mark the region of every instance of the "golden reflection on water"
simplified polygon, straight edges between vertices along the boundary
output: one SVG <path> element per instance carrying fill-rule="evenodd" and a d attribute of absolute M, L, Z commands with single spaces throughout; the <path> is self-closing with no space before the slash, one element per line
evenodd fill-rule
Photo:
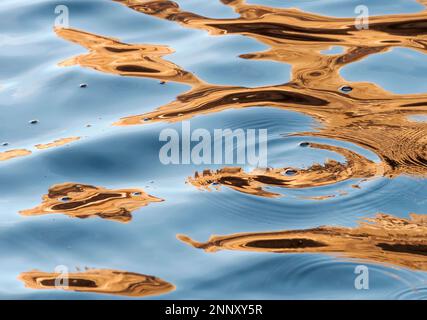
<path fill-rule="evenodd" d="M 129 272 L 103 269 L 90 269 L 84 272 L 67 273 L 68 287 L 55 286 L 56 279 L 64 279 L 64 274 L 43 272 L 37 270 L 28 272 L 24 272 L 19 275 L 18 279 L 24 282 L 25 286 L 32 289 L 43 289 L 47 290 L 62 289 L 67 291 L 84 292 L 115 295 L 131 297 L 141 297 L 165 294 L 175 290 L 175 286 L 159 278 L 152 276 Z"/>
<path fill-rule="evenodd" d="M 0 152 L 0 161 L 5 161 L 10 160 L 21 157 L 31 155 L 32 151 L 31 150 L 23 149 L 11 149 L 13 150 L 9 150 L 2 152 Z M 80 137 L 70 137 L 68 138 L 64 138 L 58 139 L 52 142 L 44 144 L 38 144 L 34 146 L 36 149 L 41 150 L 57 147 L 69 144 L 70 143 L 75 141 L 80 140 Z"/>
<path fill-rule="evenodd" d="M 245 233 L 222 236 L 211 236 L 207 242 L 197 242 L 184 235 L 177 235 L 178 239 L 196 248 L 205 250 L 207 252 L 215 252 L 219 250 L 228 250 L 281 253 L 324 253 L 356 259 L 363 259 L 373 262 L 391 264 L 412 269 L 427 271 L 427 215 L 410 214 L 411 219 L 404 219 L 385 214 L 378 214 L 377 217 L 360 223 L 358 227 L 352 228 L 326 226 L 310 229 L 269 232 Z"/>
<path fill-rule="evenodd" d="M 118 121 L 115 125 L 134 125 L 160 121 L 180 121 L 198 115 L 221 111 L 226 109 L 256 106 L 274 107 L 301 112 L 319 120 L 323 126 L 318 132 L 300 132 L 295 134 L 337 139 L 357 144 L 376 153 L 383 162 L 384 176 L 391 177 L 403 174 L 422 175 L 427 174 L 427 123 L 410 121 L 407 116 L 427 114 L 427 94 L 398 95 L 384 90 L 375 84 L 358 82 L 350 83 L 340 76 L 339 71 L 345 65 L 359 61 L 370 55 L 382 53 L 394 47 L 405 47 L 427 53 L 427 11 L 410 14 L 375 16 L 370 18 L 369 30 L 357 30 L 354 24 L 354 19 L 326 17 L 305 12 L 295 9 L 280 9 L 256 5 L 249 5 L 242 1 L 221 1 L 232 7 L 241 16 L 234 19 L 214 19 L 183 11 L 173 1 L 152 1 L 130 0 L 117 1 L 139 12 L 179 23 L 184 27 L 206 30 L 213 35 L 239 34 L 250 37 L 269 46 L 269 51 L 240 55 L 243 59 L 266 60 L 292 64 L 291 82 L 279 85 L 253 88 L 211 85 L 161 57 L 173 51 L 165 46 L 126 44 L 110 38 L 70 29 L 56 29 L 57 35 L 86 47 L 91 52 L 68 60 L 61 65 L 77 64 L 104 72 L 128 76 L 150 77 L 165 81 L 174 81 L 190 85 L 192 90 L 178 96 L 176 100 L 146 114 L 126 117 Z M 343 54 L 325 55 L 320 52 L 338 44 L 346 49 Z M 351 86 L 351 92 L 344 93 L 339 90 L 343 86 Z"/>
<path fill-rule="evenodd" d="M 370 178 L 378 175 L 382 175 L 384 170 L 383 165 L 375 163 L 352 151 L 339 147 L 321 144 L 311 143 L 310 147 L 337 152 L 346 158 L 346 163 L 341 163 L 334 160 L 329 160 L 323 165 L 315 164 L 307 169 L 301 169 L 289 167 L 285 168 L 278 168 L 256 169 L 249 173 L 244 172 L 241 168 L 235 167 L 224 168 L 214 171 L 206 170 L 201 173 L 196 172 L 194 177 L 188 178 L 188 182 L 198 188 L 210 191 L 213 186 L 217 190 L 221 185 L 229 187 L 237 191 L 258 196 L 271 197 L 279 196 L 279 194 L 264 190 L 264 187 L 270 186 L 295 189 L 300 188 L 316 187 L 328 185 L 354 178 Z"/>
<path fill-rule="evenodd" d="M 427 10 L 418 13 L 389 15 L 370 17 L 369 30 L 357 30 L 353 18 L 337 18 L 308 13 L 297 9 L 283 9 L 246 4 L 244 0 L 221 0 L 223 4 L 232 7 L 240 17 L 231 19 L 215 19 L 184 11 L 174 1 L 114 0 L 138 12 L 178 23 L 183 27 L 204 30 L 215 36 L 237 34 L 252 38 L 268 46 L 268 51 L 242 54 L 241 59 L 266 60 L 290 64 L 292 68 L 291 81 L 282 84 L 252 88 L 210 84 L 162 57 L 174 52 L 165 45 L 141 44 L 128 44 L 112 38 L 74 29 L 54 29 L 59 37 L 85 47 L 90 52 L 61 62 L 62 66 L 78 65 L 107 73 L 125 76 L 154 78 L 160 81 L 171 81 L 189 85 L 190 89 L 169 103 L 151 112 L 125 117 L 113 124 L 119 126 L 138 125 L 162 121 L 175 122 L 232 108 L 271 107 L 300 112 L 313 117 L 323 125 L 318 131 L 294 133 L 299 136 L 330 138 L 352 143 L 374 152 L 382 161 L 376 163 L 350 150 L 340 147 L 311 143 L 310 147 L 332 151 L 344 156 L 345 163 L 330 160 L 324 164 L 316 164 L 307 169 L 287 168 L 258 169 L 248 173 L 239 168 L 224 168 L 217 171 L 206 170 L 188 179 L 191 184 L 202 189 L 223 185 L 244 193 L 267 197 L 275 197 L 279 194 L 264 190 L 268 185 L 286 188 L 302 188 L 328 185 L 353 178 L 364 179 L 380 176 L 391 178 L 400 175 L 426 176 L 427 172 L 427 123 L 409 120 L 412 115 L 427 115 L 427 94 L 394 94 L 373 83 L 347 81 L 340 76 L 340 70 L 346 65 L 360 61 L 371 55 L 384 53 L 395 47 L 406 47 L 423 53 L 427 53 Z M 369 219 L 354 228 L 326 226 L 312 229 L 214 236 L 205 243 L 199 243 L 183 235 L 178 235 L 179 239 L 193 246 L 210 252 L 222 249 L 282 253 L 324 253 L 427 271 L 427 219 L 425 215 L 411 215 L 411 219 L 403 219 L 380 213 L 375 219 Z M 89 201 L 99 194 L 122 193 L 117 191 L 101 191 L 94 186 L 95 194 L 83 195 L 84 200 L 77 198 L 75 207 L 65 210 L 66 214 L 78 217 L 96 215 L 123 222 L 120 212 L 124 207 L 127 212 L 156 200 L 131 202 L 130 209 L 122 204 L 122 195 L 109 200 Z M 57 196 L 45 195 L 42 205 L 22 214 L 41 214 L 59 211 L 55 208 L 64 204 L 58 203 Z M 321 53 L 333 46 L 341 46 L 345 50 L 342 54 L 326 55 Z M 340 90 L 344 85 L 350 88 L 346 93 Z M 425 0 L 418 1 L 427 6 Z"/>
<path fill-rule="evenodd" d="M 132 218 L 132 212 L 153 202 L 160 202 L 164 200 L 145 193 L 142 189 L 114 189 L 110 190 L 105 188 L 82 184 L 72 183 L 65 183 L 55 185 L 49 188 L 48 194 L 43 195 L 41 204 L 33 209 L 23 210 L 19 212 L 25 216 L 32 216 L 62 213 L 70 217 L 79 218 L 87 218 L 96 216 L 105 219 L 123 223 L 129 222 Z"/>
<path fill-rule="evenodd" d="M 62 146 L 70 143 L 76 141 L 80 140 L 80 137 L 70 137 L 68 138 L 64 138 L 58 139 L 50 143 L 42 144 L 38 144 L 34 146 L 38 149 L 45 149 Z"/>
<path fill-rule="evenodd" d="M 2 152 L 0 152 L 0 161 L 4 161 L 20 157 L 26 156 L 31 154 L 31 151 L 24 149 L 13 149 L 15 150 L 10 150 Z"/>

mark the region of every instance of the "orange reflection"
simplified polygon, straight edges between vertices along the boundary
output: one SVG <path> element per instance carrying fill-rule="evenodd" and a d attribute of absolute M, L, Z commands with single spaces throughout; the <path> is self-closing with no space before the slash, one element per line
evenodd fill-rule
<path fill-rule="evenodd" d="M 3 152 L 0 152 L 0 161 L 4 161 L 9 160 L 14 158 L 26 156 L 31 154 L 31 151 L 24 149 L 14 149 L 16 150 L 11 150 Z"/>
<path fill-rule="evenodd" d="M 184 27 L 206 30 L 213 35 L 224 36 L 230 34 L 238 34 L 253 38 L 269 46 L 269 51 L 244 54 L 240 58 L 258 60 L 271 60 L 292 65 L 291 82 L 272 86 L 250 88 L 209 84 L 161 57 L 173 51 L 163 46 L 125 44 L 117 40 L 71 29 L 56 29 L 60 37 L 77 43 L 87 48 L 90 52 L 69 60 L 62 65 L 77 64 L 104 72 L 129 76 L 148 77 L 191 85 L 191 90 L 180 95 L 173 101 L 154 111 L 121 119 L 115 125 L 137 125 L 160 121 L 180 121 L 199 115 L 222 111 L 230 108 L 263 107 L 273 107 L 301 112 L 311 116 L 321 122 L 322 126 L 317 132 L 301 132 L 297 135 L 324 137 L 351 142 L 376 153 L 383 161 L 384 176 L 391 177 L 403 174 L 422 175 L 427 174 L 427 124 L 408 120 L 409 115 L 422 115 L 427 113 L 427 94 L 398 95 L 384 90 L 373 83 L 349 83 L 339 75 L 339 70 L 346 65 L 359 61 L 370 55 L 383 53 L 394 47 L 406 47 L 425 53 L 427 47 L 426 10 L 411 14 L 389 15 L 370 17 L 369 30 L 359 30 L 355 27 L 353 18 L 335 18 L 308 13 L 295 9 L 281 9 L 247 4 L 243 1 L 222 0 L 224 4 L 233 7 L 240 17 L 232 19 L 212 19 L 181 10 L 177 4 L 171 1 L 116 0 L 135 11 L 179 23 Z M 345 47 L 344 54 L 326 55 L 320 53 L 334 45 Z M 349 86 L 351 90 L 347 92 L 339 91 L 342 86 Z"/>
<path fill-rule="evenodd" d="M 38 144 L 34 146 L 38 149 L 46 149 L 50 148 L 57 147 L 68 144 L 72 142 L 77 141 L 81 138 L 79 137 L 70 137 L 68 138 L 64 138 L 58 139 L 50 143 L 42 144 Z"/>
<path fill-rule="evenodd" d="M 195 241 L 184 235 L 177 235 L 178 239 L 196 248 L 205 250 L 207 252 L 215 252 L 219 250 L 228 250 L 281 253 L 322 253 L 356 259 L 362 259 L 377 263 L 391 264 L 412 269 L 427 271 L 427 215 L 410 214 L 410 219 L 400 218 L 385 214 L 378 214 L 376 218 L 368 219 L 354 228 L 324 226 L 311 229 L 268 232 L 243 233 L 224 236 L 212 236 L 208 241 L 203 243 Z"/>
<path fill-rule="evenodd" d="M 194 177 L 188 178 L 188 182 L 198 188 L 208 190 L 212 187 L 217 189 L 222 185 L 233 189 L 237 191 L 258 196 L 271 197 L 279 196 L 280 195 L 263 189 L 268 186 L 294 189 L 301 188 L 315 187 L 328 185 L 354 178 L 368 178 L 383 174 L 384 169 L 381 164 L 377 164 L 367 159 L 352 151 L 339 147 L 321 144 L 312 143 L 308 145 L 315 148 L 338 152 L 345 157 L 346 161 L 344 164 L 334 160 L 327 161 L 324 165 L 316 164 L 306 169 L 290 168 L 277 168 L 257 169 L 248 173 L 237 167 L 233 168 L 231 167 L 220 169 L 216 171 L 206 170 L 201 173 L 196 172 Z M 332 196 L 324 196 L 319 199 L 328 198 Z"/>
<path fill-rule="evenodd" d="M 96 293 L 133 297 L 141 297 L 165 294 L 175 290 L 175 286 L 159 278 L 152 276 L 135 273 L 113 270 L 101 269 L 90 269 L 84 272 L 72 273 L 67 274 L 65 279 L 68 279 L 68 286 L 55 286 L 56 279 L 63 279 L 64 275 L 59 273 L 50 273 L 38 271 L 24 272 L 19 275 L 18 279 L 24 282 L 25 286 L 32 289 L 43 289 L 47 290 L 58 289 L 62 289 L 68 291 Z"/>
<path fill-rule="evenodd" d="M 79 218 L 87 218 L 96 216 L 105 219 L 124 223 L 129 222 L 132 218 L 132 212 L 153 202 L 160 202 L 164 200 L 145 193 L 142 189 L 116 189 L 110 190 L 105 188 L 82 184 L 72 183 L 65 183 L 55 185 L 49 188 L 48 194 L 42 196 L 42 204 L 32 209 L 19 211 L 22 215 L 31 216 L 62 213 L 70 217 Z"/>

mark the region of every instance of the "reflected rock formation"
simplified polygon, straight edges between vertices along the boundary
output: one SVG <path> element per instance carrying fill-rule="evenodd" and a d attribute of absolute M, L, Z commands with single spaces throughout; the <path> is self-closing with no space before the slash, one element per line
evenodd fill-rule
<path fill-rule="evenodd" d="M 198 249 L 203 249 L 207 252 L 215 252 L 219 250 L 228 250 L 281 253 L 318 253 L 331 254 L 341 257 L 366 260 L 370 262 L 389 264 L 416 270 L 427 271 L 427 215 L 410 214 L 410 219 L 400 218 L 385 214 L 379 214 L 374 218 L 369 218 L 362 222 L 357 227 L 353 228 L 326 226 L 311 229 L 268 232 L 245 233 L 222 236 L 213 236 L 206 242 L 202 243 L 195 241 L 184 235 L 177 235 L 178 239 Z"/>
<path fill-rule="evenodd" d="M 70 183 L 56 184 L 49 189 L 48 194 L 42 196 L 42 204 L 32 209 L 20 211 L 21 215 L 30 216 L 61 213 L 74 218 L 87 218 L 96 216 L 105 219 L 124 223 L 129 222 L 132 218 L 132 212 L 153 202 L 160 202 L 164 200 L 145 193 L 142 189 L 124 189 L 110 190 L 105 188 L 82 184 Z"/>
<path fill-rule="evenodd" d="M 354 18 L 336 18 L 307 13 L 297 9 L 283 9 L 247 4 L 242 0 L 222 0 L 222 4 L 230 6 L 239 14 L 239 18 L 223 19 L 214 19 L 181 10 L 178 4 L 172 1 L 114 0 L 136 11 L 179 24 L 184 27 L 208 31 L 211 35 L 222 36 L 237 34 L 252 38 L 270 47 L 266 52 L 244 53 L 240 57 L 244 59 L 267 60 L 290 64 L 292 68 L 291 80 L 287 83 L 270 86 L 250 88 L 209 84 L 161 57 L 173 51 L 164 46 L 126 44 L 114 39 L 71 29 L 56 29 L 57 34 L 64 39 L 77 43 L 88 49 L 89 53 L 68 60 L 61 65 L 78 65 L 113 74 L 154 78 L 164 81 L 173 81 L 189 85 L 191 89 L 157 110 L 143 114 L 125 117 L 114 124 L 120 126 L 144 124 L 161 121 L 181 121 L 196 116 L 233 108 L 260 107 L 273 107 L 300 112 L 313 117 L 323 125 L 318 131 L 295 133 L 301 136 L 314 136 L 351 142 L 376 153 L 383 161 L 384 177 L 394 177 L 400 175 L 427 175 L 427 124 L 409 120 L 410 116 L 427 114 L 427 94 L 393 94 L 372 83 L 359 82 L 349 83 L 339 75 L 340 69 L 348 64 L 357 62 L 371 55 L 384 53 L 394 47 L 406 47 L 426 54 L 427 48 L 427 11 L 409 14 L 387 15 L 370 17 L 369 30 L 358 30 L 355 26 Z M 327 55 L 321 53 L 332 46 L 343 46 L 343 54 Z M 344 92 L 339 89 L 346 85 L 351 89 Z"/>
<path fill-rule="evenodd" d="M 95 269 L 90 269 L 84 272 L 72 273 L 67 274 L 68 286 L 55 286 L 56 281 L 61 284 L 57 279 L 64 279 L 64 274 L 56 273 L 51 273 L 36 271 L 24 272 L 19 275 L 18 279 L 24 282 L 25 287 L 33 289 L 43 289 L 47 290 L 62 289 L 67 291 L 84 292 L 115 295 L 131 297 L 136 297 L 155 296 L 168 293 L 175 290 L 175 286 L 159 278 L 152 276 L 135 273 L 120 271 L 103 269 L 99 270 Z"/>
<path fill-rule="evenodd" d="M 334 160 L 329 160 L 323 165 L 317 164 L 313 165 L 307 169 L 288 168 L 278 168 L 256 169 L 248 174 L 238 167 L 227 167 L 214 171 L 206 170 L 201 173 L 196 172 L 194 177 L 187 178 L 189 183 L 198 188 L 206 190 L 211 190 L 211 186 L 217 189 L 222 185 L 243 193 L 266 197 L 276 197 L 281 195 L 263 189 L 268 186 L 294 189 L 299 188 L 305 188 L 323 186 L 332 184 L 353 178 L 368 178 L 377 176 L 383 174 L 383 167 L 367 159 L 352 151 L 339 147 L 321 144 L 311 143 L 310 147 L 332 151 L 334 151 L 345 157 L 347 163 L 341 163 Z"/>

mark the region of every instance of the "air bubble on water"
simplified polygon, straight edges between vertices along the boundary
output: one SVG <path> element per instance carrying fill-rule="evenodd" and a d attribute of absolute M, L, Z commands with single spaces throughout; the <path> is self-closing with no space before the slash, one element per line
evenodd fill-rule
<path fill-rule="evenodd" d="M 339 90 L 344 93 L 348 93 L 352 91 L 353 89 L 352 87 L 345 85 L 346 86 L 342 86 Z"/>
<path fill-rule="evenodd" d="M 72 199 L 69 197 L 61 197 L 59 200 L 62 202 L 68 202 Z"/>
<path fill-rule="evenodd" d="M 308 142 L 301 142 L 300 145 L 300 147 L 306 147 L 310 146 L 310 143 Z"/>
<path fill-rule="evenodd" d="M 28 122 L 31 124 L 35 124 L 39 123 L 39 120 L 35 120 L 35 119 Z"/>
<path fill-rule="evenodd" d="M 293 176 L 297 174 L 297 171 L 292 169 L 288 169 L 290 170 L 286 170 L 284 173 L 284 175 L 291 176 Z"/>

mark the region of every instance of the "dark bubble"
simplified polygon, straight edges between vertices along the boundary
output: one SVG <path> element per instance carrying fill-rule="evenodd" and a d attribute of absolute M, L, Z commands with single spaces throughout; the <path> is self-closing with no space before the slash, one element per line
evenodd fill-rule
<path fill-rule="evenodd" d="M 71 201 L 71 198 L 69 197 L 61 197 L 59 200 L 62 202 L 67 202 Z"/>
<path fill-rule="evenodd" d="M 310 143 L 308 142 L 302 142 L 298 145 L 301 147 L 306 147 L 310 146 Z"/>
<path fill-rule="evenodd" d="M 10 144 L 8 142 L 4 142 L 0 145 L 4 146 L 8 146 Z"/>
<path fill-rule="evenodd" d="M 348 93 L 352 91 L 353 89 L 352 87 L 345 85 L 346 86 L 342 86 L 339 90 L 344 93 Z"/>
<path fill-rule="evenodd" d="M 81 85 L 80 83 L 80 88 L 86 88 L 88 85 L 84 83 L 82 83 Z"/>
<path fill-rule="evenodd" d="M 28 122 L 31 124 L 35 124 L 39 123 L 39 120 L 32 120 Z"/>
<path fill-rule="evenodd" d="M 293 176 L 297 174 L 297 171 L 292 169 L 288 169 L 290 170 L 286 170 L 284 173 L 284 175 L 291 176 Z"/>
<path fill-rule="evenodd" d="M 132 192 L 132 196 L 141 196 L 142 193 L 140 192 Z"/>

